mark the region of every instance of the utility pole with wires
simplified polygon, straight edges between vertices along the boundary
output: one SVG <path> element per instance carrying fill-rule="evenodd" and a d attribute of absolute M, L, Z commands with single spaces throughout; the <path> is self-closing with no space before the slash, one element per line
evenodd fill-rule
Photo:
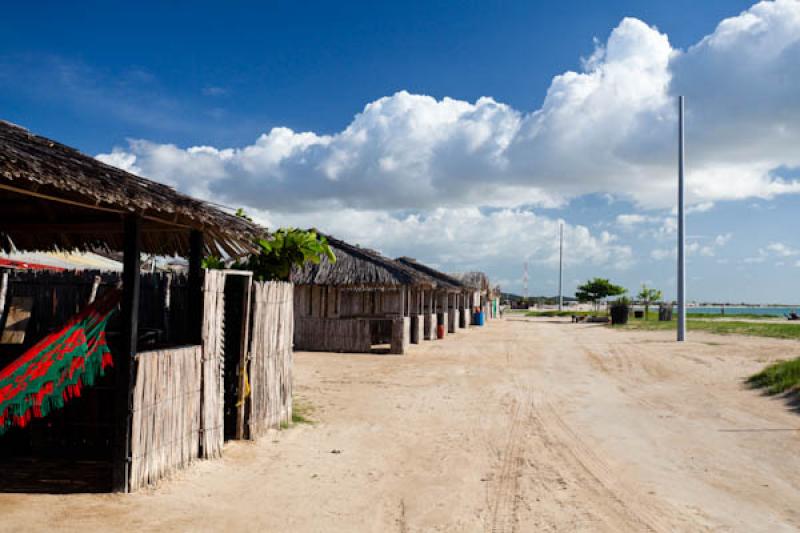
<path fill-rule="evenodd" d="M 562 291 L 563 269 L 563 222 L 560 226 L 559 251 L 559 269 L 558 292 L 558 310 L 561 311 L 563 310 L 563 295 Z"/>

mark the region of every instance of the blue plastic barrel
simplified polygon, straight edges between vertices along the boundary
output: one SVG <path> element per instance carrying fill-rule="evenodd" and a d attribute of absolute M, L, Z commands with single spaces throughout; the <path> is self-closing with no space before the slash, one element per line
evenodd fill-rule
<path fill-rule="evenodd" d="M 484 324 L 485 319 L 484 314 L 483 312 L 478 312 L 474 313 L 474 320 L 475 324 L 479 326 L 483 326 Z"/>

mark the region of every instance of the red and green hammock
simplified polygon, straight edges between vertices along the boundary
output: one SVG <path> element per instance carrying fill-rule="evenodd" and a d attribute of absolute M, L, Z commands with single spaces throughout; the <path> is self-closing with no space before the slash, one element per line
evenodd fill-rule
<path fill-rule="evenodd" d="M 46 417 L 52 410 L 62 408 L 65 402 L 80 395 L 82 386 L 92 386 L 98 375 L 103 375 L 105 368 L 114 364 L 105 339 L 105 330 L 108 320 L 119 302 L 120 294 L 119 290 L 111 290 L 74 317 L 60 330 L 45 337 L 0 372 L 0 436 L 11 426 L 25 427 L 32 418 Z"/>

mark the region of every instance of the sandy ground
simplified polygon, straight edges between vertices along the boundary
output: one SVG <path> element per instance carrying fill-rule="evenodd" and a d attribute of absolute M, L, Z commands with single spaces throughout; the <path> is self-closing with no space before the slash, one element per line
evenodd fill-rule
<path fill-rule="evenodd" d="M 742 379 L 769 361 L 800 355 L 798 342 L 692 333 L 690 342 L 677 345 L 669 332 L 619 332 L 600 325 L 570 324 L 568 320 L 509 317 L 480 328 L 414 347 L 407 356 L 296 354 L 296 391 L 301 400 L 313 406 L 314 425 L 300 425 L 253 443 L 229 443 L 223 460 L 202 462 L 155 488 L 131 495 L 84 495 L 56 496 L 0 495 L 0 530 L 285 531 L 797 531 L 800 527 L 800 416 L 779 399 L 767 398 L 741 386 Z"/>

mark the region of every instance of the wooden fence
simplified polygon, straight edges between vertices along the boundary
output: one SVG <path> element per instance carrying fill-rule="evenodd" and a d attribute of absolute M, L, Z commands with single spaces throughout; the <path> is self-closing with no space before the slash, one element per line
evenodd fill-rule
<path fill-rule="evenodd" d="M 201 447 L 201 457 L 206 458 L 221 457 L 224 440 L 224 325 L 225 304 L 224 306 L 225 272 L 216 270 L 206 270 L 204 284 L 202 341 L 203 349 L 201 411 L 202 434 L 200 439 Z"/>
<path fill-rule="evenodd" d="M 155 346 L 150 350 L 144 348 L 135 356 L 131 426 L 129 485 L 131 491 L 139 489 L 187 465 L 197 458 L 221 457 L 225 436 L 225 372 L 240 374 L 237 367 L 225 368 L 226 271 L 207 270 L 204 277 L 203 318 L 200 345 Z M 243 374 L 239 400 L 246 399 L 244 425 L 250 438 L 256 438 L 270 428 L 276 428 L 292 419 L 292 346 L 294 330 L 294 300 L 292 284 L 277 282 L 252 284 L 252 315 L 245 309 L 239 312 L 239 322 L 252 316 L 250 331 L 244 324 L 244 348 L 249 352 L 240 359 L 247 362 L 247 380 Z M 12 273 L 7 278 L 5 303 L 14 295 L 32 297 L 35 303 L 34 311 L 42 317 L 43 331 L 85 305 L 95 295 L 118 283 L 118 274 L 72 273 Z M 160 340 L 188 337 L 188 294 L 185 275 L 142 275 L 142 294 L 140 310 L 140 335 L 148 329 L 164 333 Z M 245 384 L 249 384 L 250 396 L 245 398 Z M 230 342 L 229 350 L 234 350 L 239 344 Z"/>
<path fill-rule="evenodd" d="M 133 392 L 133 404 L 131 438 L 130 490 L 133 491 L 157 480 L 180 468 L 184 467 L 198 457 L 200 430 L 200 407 L 202 346 L 185 347 L 138 353 L 136 357 L 136 380 Z"/>
<path fill-rule="evenodd" d="M 292 371 L 293 357 L 292 346 L 294 330 L 294 304 L 293 287 L 292 283 L 274 282 L 255 282 L 253 288 L 253 314 L 250 351 L 249 377 L 250 389 L 249 434 L 250 438 L 256 438 L 270 428 L 276 428 L 283 424 L 292 420 Z"/>

